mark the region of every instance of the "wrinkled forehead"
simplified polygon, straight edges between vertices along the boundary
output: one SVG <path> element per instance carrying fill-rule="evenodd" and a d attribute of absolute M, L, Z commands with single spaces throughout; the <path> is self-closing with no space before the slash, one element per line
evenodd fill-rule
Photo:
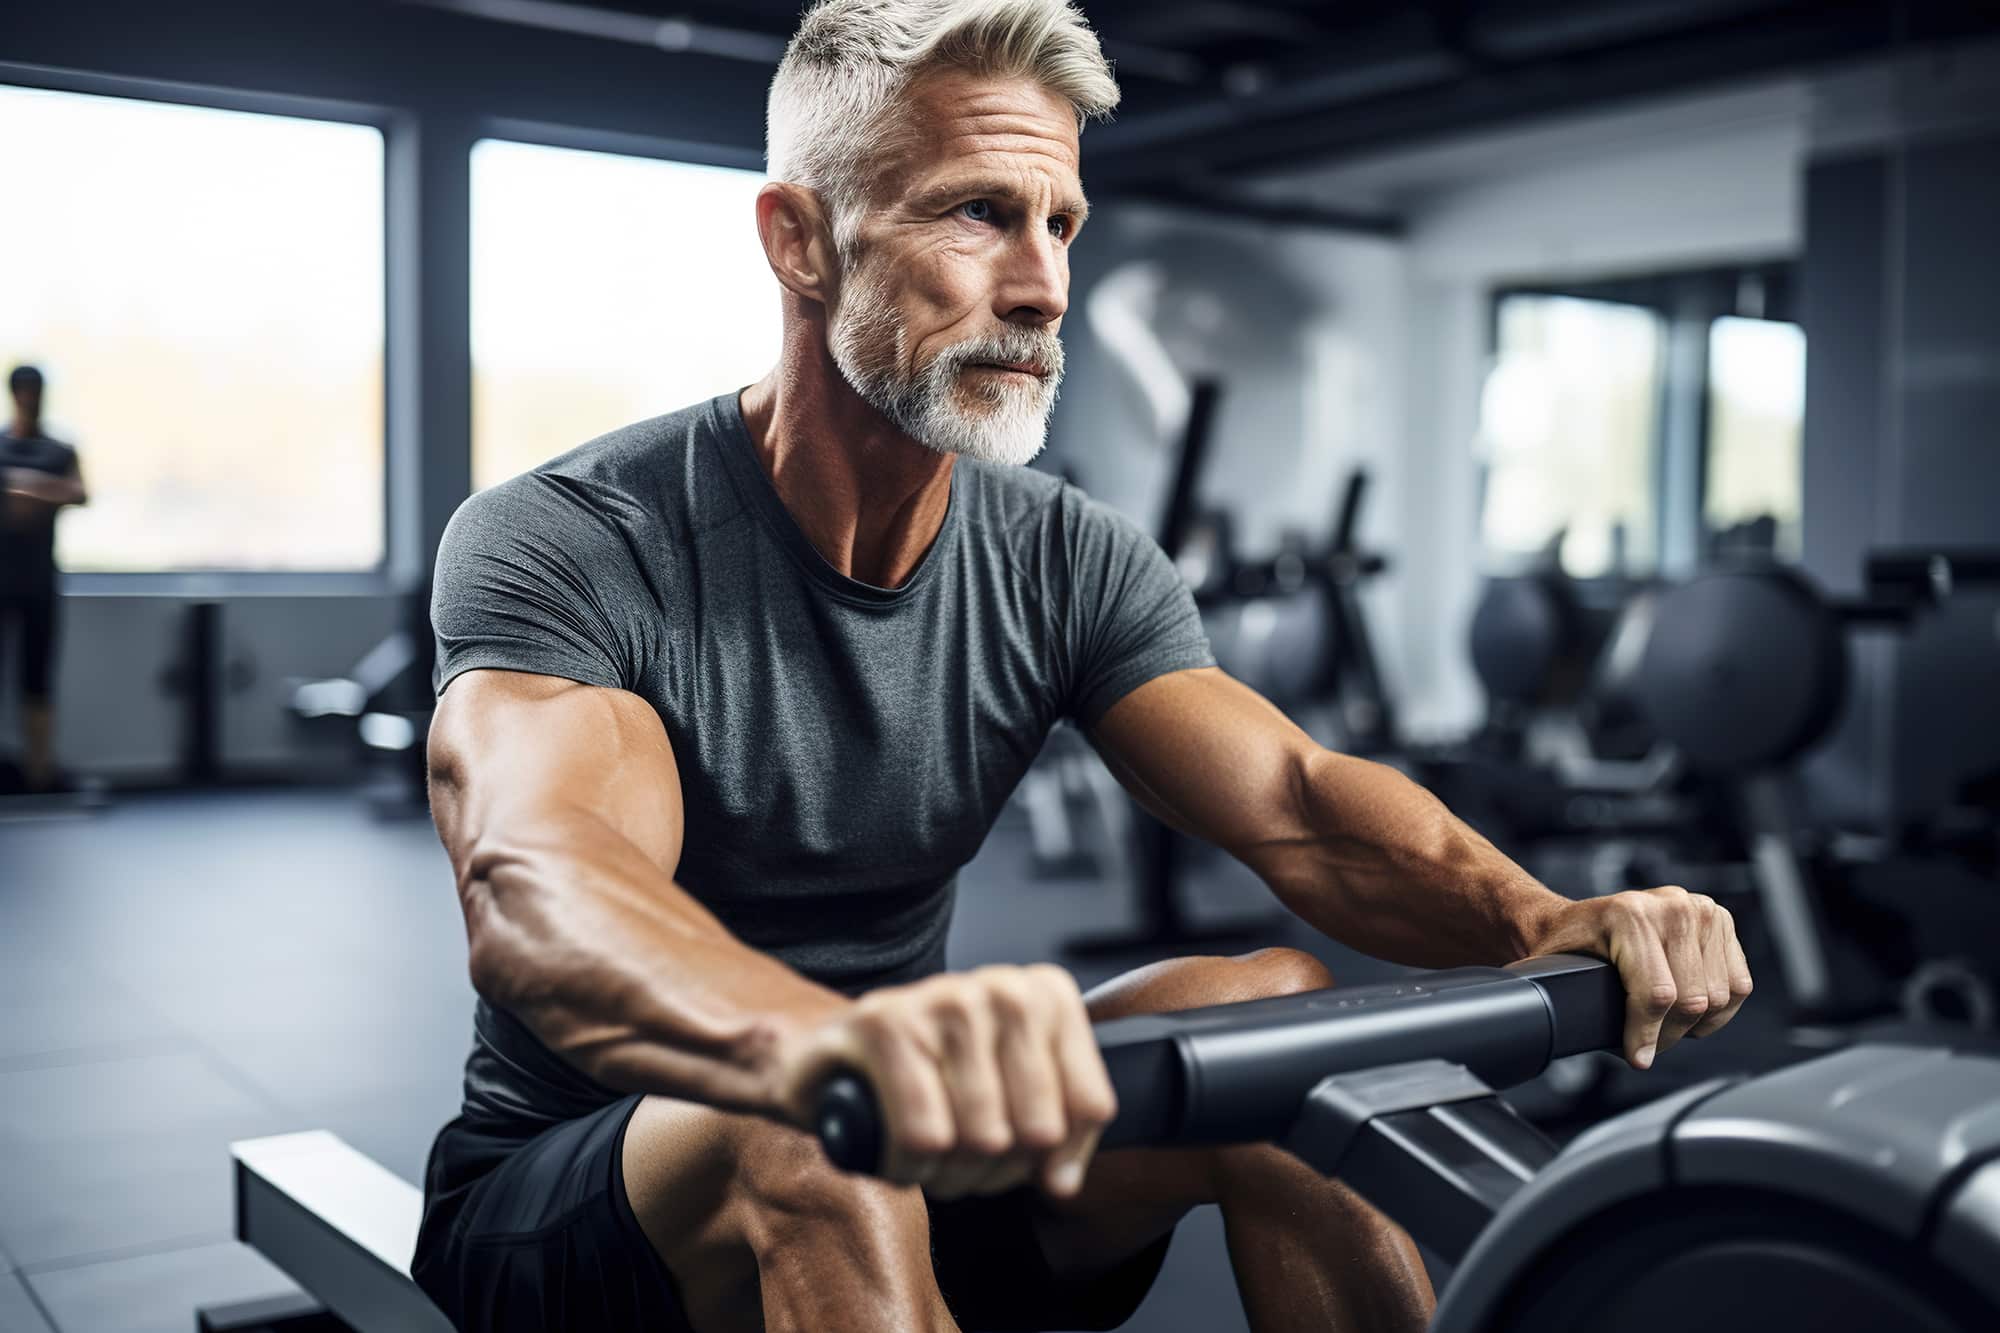
<path fill-rule="evenodd" d="M 1058 202 L 1081 197 L 1078 126 L 1074 106 L 1061 95 L 1027 78 L 1000 78 L 955 69 L 926 75 L 913 82 L 900 101 L 893 146 L 882 163 L 878 199 L 893 200 L 957 177 L 1009 179 L 1024 191 L 1052 189 Z"/>

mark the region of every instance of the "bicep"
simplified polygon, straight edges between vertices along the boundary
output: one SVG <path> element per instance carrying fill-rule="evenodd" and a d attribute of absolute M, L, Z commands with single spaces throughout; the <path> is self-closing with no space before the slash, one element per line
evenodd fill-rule
<path fill-rule="evenodd" d="M 467 851 L 498 826 L 531 827 L 567 812 L 586 812 L 614 835 L 623 837 L 666 875 L 675 872 L 683 841 L 681 789 L 673 749 L 658 715 L 642 698 L 623 690 L 587 685 L 556 677 L 501 670 L 470 670 L 456 677 L 439 700 L 429 739 L 432 805 L 440 836 L 456 868 Z"/>
<path fill-rule="evenodd" d="M 1216 667 L 1169 673 L 1132 690 L 1109 709 L 1090 731 L 1091 740 L 1116 776 L 1149 811 L 1188 834 L 1211 841 L 1255 866 L 1260 850 L 1289 845 L 1307 836 L 1300 791 L 1310 758 L 1320 750 L 1316 743 L 1269 701 Z"/>

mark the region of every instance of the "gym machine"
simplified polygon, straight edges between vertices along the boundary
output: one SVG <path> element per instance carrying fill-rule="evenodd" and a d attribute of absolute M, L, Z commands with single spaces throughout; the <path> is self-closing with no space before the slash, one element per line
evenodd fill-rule
<path fill-rule="evenodd" d="M 435 698 L 430 685 L 435 663 L 435 642 L 430 617 L 431 583 L 427 577 L 399 598 L 397 627 L 375 644 L 340 677 L 294 681 L 289 707 L 293 716 L 308 724 L 331 718 L 350 722 L 363 755 L 381 770 L 365 793 L 370 807 L 381 817 L 428 816 L 426 745 Z"/>
<path fill-rule="evenodd" d="M 1866 559 L 1863 596 L 1829 599 L 1798 571 L 1770 562 L 1714 570 L 1662 594 L 1634 689 L 1649 722 L 1703 778 L 1723 790 L 1787 994 L 1798 1018 L 1840 1020 L 1874 1017 L 1900 1006 L 1913 1022 L 1946 1017 L 1992 1023 L 1992 979 L 1962 959 L 1924 959 L 1907 944 L 1909 912 L 1871 913 L 1838 930 L 1832 907 L 1861 913 L 1867 906 L 1834 893 L 1846 870 L 1802 815 L 1796 762 L 1830 735 L 1845 704 L 1849 673 L 1848 637 L 1856 629 L 1906 629 L 1961 588 L 2000 586 L 2000 549 L 1877 550 Z M 1984 938 L 1957 941 L 1989 965 L 2000 952 L 2000 924 L 1988 911 Z M 1669 868 L 1650 877 L 1694 878 L 1699 872 Z"/>
<path fill-rule="evenodd" d="M 1329 704 L 1345 748 L 1360 753 L 1387 747 L 1394 730 L 1394 714 L 1380 675 L 1360 598 L 1361 587 L 1388 567 L 1385 557 L 1362 547 L 1358 532 L 1369 481 L 1365 469 L 1352 472 L 1342 491 L 1329 545 L 1313 550 L 1301 536 L 1289 535 L 1272 557 L 1252 561 L 1235 553 L 1226 514 L 1197 511 L 1198 490 L 1209 464 L 1220 385 L 1212 380 L 1195 381 L 1174 472 L 1156 536 L 1163 551 L 1177 564 L 1204 613 L 1240 608 L 1234 631 L 1211 634 L 1220 664 L 1290 712 Z M 1126 814 L 1114 782 L 1084 759 L 1095 786 L 1087 794 L 1100 811 L 1110 846 L 1130 846 L 1139 920 L 1133 928 L 1080 937 L 1064 943 L 1066 956 L 1085 958 L 1250 946 L 1285 928 L 1286 915 L 1266 913 L 1216 924 L 1196 923 L 1186 911 L 1180 888 L 1190 843 L 1177 832 L 1149 816 Z M 1081 738 L 1060 733 L 1052 762 L 1074 791 Z M 1033 830 L 1056 829 L 1047 783 L 1025 796 Z M 1043 865 L 1075 843 L 1042 831 L 1035 834 Z"/>
<path fill-rule="evenodd" d="M 2000 1326 L 2000 1059 L 1931 1046 L 1860 1045 L 1756 1079 L 1710 1079 L 1598 1125 L 1559 1150 L 1493 1091 L 1532 1078 L 1559 1056 L 1618 1048 L 1626 1005 L 1613 968 L 1595 959 L 1555 955 L 1500 968 L 1459 968 L 1370 987 L 1339 989 L 1107 1022 L 1095 1028 L 1120 1107 L 1102 1147 L 1271 1142 L 1356 1188 L 1454 1269 L 1432 1321 L 1434 1333 L 1600 1328 L 1630 1333 L 1765 1333 L 1776 1327 L 1831 1333 L 1972 1333 Z M 830 1160 L 851 1171 L 878 1167 L 883 1143 L 879 1107 L 863 1079 L 843 1071 L 824 1090 L 815 1123 Z"/>
<path fill-rule="evenodd" d="M 1486 698 L 1486 718 L 1478 730 L 1460 741 L 1407 747 L 1401 762 L 1458 814 L 1519 860 L 1614 839 L 1683 839 L 1699 828 L 1705 812 L 1679 757 L 1648 726 L 1633 697 L 1632 680 L 1650 634 L 1659 588 L 1652 582 L 1619 577 L 1578 581 L 1559 567 L 1560 534 L 1524 571 L 1486 579 L 1469 628 L 1470 659 Z"/>
<path fill-rule="evenodd" d="M 1221 949 L 1247 947 L 1280 929 L 1284 918 L 1267 912 L 1245 919 L 1212 924 L 1197 924 L 1187 912 L 1180 889 L 1188 843 L 1176 830 L 1144 813 L 1133 811 L 1109 789 L 1097 792 L 1113 849 L 1129 849 L 1130 876 L 1137 904 L 1139 922 L 1133 927 L 1077 937 L 1064 942 L 1063 953 L 1076 958 L 1115 957 L 1137 953 L 1165 953 L 1193 948 Z M 1197 488 L 1207 462 L 1221 389 L 1214 380 L 1195 381 L 1173 478 L 1156 536 L 1163 551 L 1178 564 L 1194 526 Z"/>

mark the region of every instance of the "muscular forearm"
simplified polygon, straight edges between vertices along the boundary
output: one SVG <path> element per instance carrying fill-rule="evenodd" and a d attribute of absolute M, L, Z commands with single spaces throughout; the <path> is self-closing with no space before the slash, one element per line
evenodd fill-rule
<path fill-rule="evenodd" d="M 1299 788 L 1304 836 L 1276 857 L 1265 877 L 1293 911 L 1326 934 L 1371 955 L 1411 965 L 1431 967 L 1506 963 L 1532 953 L 1552 913 L 1565 903 L 1448 810 L 1427 790 L 1387 766 L 1323 751 L 1308 762 Z"/>
<path fill-rule="evenodd" d="M 588 811 L 566 809 L 511 822 L 465 856 L 460 882 L 471 941 L 471 971 L 479 993 L 518 1016 L 551 1048 L 597 1080 L 620 1090 L 659 1093 L 747 1111 L 772 1112 L 772 1053 L 780 1040 L 799 1026 L 821 1019 L 849 1002 L 738 940 L 628 840 Z"/>

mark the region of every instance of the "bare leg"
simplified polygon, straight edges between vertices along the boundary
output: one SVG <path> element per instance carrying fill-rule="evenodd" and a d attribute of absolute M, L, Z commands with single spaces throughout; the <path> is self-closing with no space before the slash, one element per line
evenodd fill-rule
<path fill-rule="evenodd" d="M 1239 1291 L 1252 1329 L 1259 1333 L 1324 1333 L 1331 1330 L 1403 1331 L 1424 1329 L 1434 1308 L 1434 1296 L 1419 1253 L 1408 1235 L 1345 1184 L 1325 1177 L 1278 1148 L 1261 1146 L 1225 1151 L 1217 1179 L 1217 1193 Z"/>
<path fill-rule="evenodd" d="M 1259 1145 L 1221 1149 L 1131 1149 L 1106 1152 L 1095 1161 L 1082 1194 L 1067 1203 L 1041 1199 L 1037 1236 L 1058 1272 L 1105 1268 L 1146 1248 L 1197 1204 L 1215 1202 L 1221 1208 L 1239 1291 L 1255 1332 L 1421 1329 L 1434 1308 L 1434 1295 L 1414 1244 L 1402 1230 L 1343 1183 L 1325 1178 L 1276 1147 Z M 1109 981 L 1086 996 L 1094 1020 L 1224 1003 L 1327 987 L 1333 980 L 1318 961 L 1295 950 L 1271 949 L 1237 958 L 1185 958 L 1158 963 Z"/>
<path fill-rule="evenodd" d="M 26 747 L 25 772 L 27 783 L 31 789 L 47 788 L 54 778 L 53 751 L 53 714 L 47 699 L 30 696 L 24 700 L 23 710 Z"/>
<path fill-rule="evenodd" d="M 779 1124 L 656 1096 L 643 1102 L 627 1131 L 623 1163 L 628 1193 L 643 1228 L 679 1284 L 691 1322 L 702 1333 L 958 1333 L 931 1268 L 928 1218 L 921 1191 L 837 1172 L 811 1136 Z"/>

